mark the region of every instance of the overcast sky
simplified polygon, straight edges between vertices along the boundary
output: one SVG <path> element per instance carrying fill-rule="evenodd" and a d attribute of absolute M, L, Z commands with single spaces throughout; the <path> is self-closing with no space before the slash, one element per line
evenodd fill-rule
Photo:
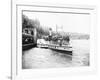
<path fill-rule="evenodd" d="M 59 13 L 51 13 L 37 12 L 28 12 L 24 11 L 23 14 L 25 15 L 30 19 L 38 19 L 39 20 L 41 25 L 44 26 L 46 26 L 51 27 L 55 32 L 56 28 L 56 24 L 58 27 L 64 26 L 63 27 L 62 31 L 63 30 L 65 32 L 73 32 L 84 33 L 89 34 L 90 32 L 90 15 L 82 14 L 71 14 L 65 13 L 67 14 Z M 58 32 L 60 29 L 61 28 L 59 28 Z"/>

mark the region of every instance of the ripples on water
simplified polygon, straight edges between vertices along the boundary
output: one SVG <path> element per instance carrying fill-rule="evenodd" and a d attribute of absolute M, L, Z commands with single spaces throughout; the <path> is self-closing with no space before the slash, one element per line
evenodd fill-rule
<path fill-rule="evenodd" d="M 23 52 L 24 53 L 22 57 L 22 68 L 24 69 L 39 68 L 49 68 L 62 67 L 66 67 L 81 66 L 89 66 L 89 40 L 75 40 L 71 41 L 71 42 L 73 49 L 73 54 L 72 56 L 67 54 L 68 53 L 61 53 L 54 51 L 53 51 L 49 49 L 37 48 L 33 48 L 27 51 Z"/>

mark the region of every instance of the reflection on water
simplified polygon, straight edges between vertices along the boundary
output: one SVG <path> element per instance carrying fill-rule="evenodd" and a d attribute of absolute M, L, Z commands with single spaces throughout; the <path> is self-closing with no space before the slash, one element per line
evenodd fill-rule
<path fill-rule="evenodd" d="M 73 49 L 73 55 L 69 55 L 66 53 L 61 53 L 54 51 L 53 51 L 49 49 L 37 48 L 33 48 L 27 51 L 23 52 L 24 53 L 22 57 L 22 68 L 24 69 L 39 68 L 53 68 L 62 67 L 66 67 L 81 66 L 88 66 L 89 64 L 89 40 L 75 40 L 71 41 L 71 42 Z"/>

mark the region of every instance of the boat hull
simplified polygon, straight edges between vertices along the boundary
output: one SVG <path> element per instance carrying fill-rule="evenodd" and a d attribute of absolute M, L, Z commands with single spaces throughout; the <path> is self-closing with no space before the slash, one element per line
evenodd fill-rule
<path fill-rule="evenodd" d="M 68 50 L 63 50 L 54 48 L 50 48 L 51 50 L 61 53 L 72 55 L 72 52 L 74 51 L 67 49 Z"/>

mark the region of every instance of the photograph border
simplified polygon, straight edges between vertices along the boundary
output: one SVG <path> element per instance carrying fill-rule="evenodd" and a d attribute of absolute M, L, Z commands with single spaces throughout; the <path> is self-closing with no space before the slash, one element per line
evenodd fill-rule
<path fill-rule="evenodd" d="M 17 10 L 18 10 L 18 6 L 35 6 L 35 7 L 50 7 L 53 8 L 54 7 L 55 8 L 87 9 L 87 10 L 93 10 L 93 12 L 97 12 L 95 11 L 96 8 L 74 8 L 74 7 L 62 7 L 62 6 L 41 6 L 41 5 L 25 5 L 24 4 L 22 5 L 22 4 L 16 4 L 16 60 L 15 61 L 16 61 L 16 71 L 13 71 L 14 69 L 12 69 L 14 66 L 13 66 L 13 55 L 12 54 L 13 54 L 13 50 L 11 54 L 11 56 L 12 58 L 11 58 L 11 75 L 12 75 L 12 77 L 13 77 L 13 73 L 14 73 L 14 78 L 15 78 L 15 76 L 18 76 L 18 60 L 17 59 L 18 59 L 18 54 L 17 53 L 18 53 L 18 44 L 17 44 L 18 43 L 18 35 L 17 34 L 18 34 L 18 27 L 17 26 L 18 26 L 17 23 L 19 23 L 17 21 L 18 20 L 18 14 L 17 14 L 18 13 Z M 12 33 L 11 34 L 13 34 L 13 29 L 11 27 Z M 12 16 L 15 12 L 13 12 L 13 10 L 12 10 Z M 12 19 L 11 21 L 13 22 L 13 16 L 11 17 Z M 13 41 L 13 36 L 12 36 L 12 41 Z M 15 74 L 14 72 L 16 72 L 16 75 Z M 12 42 L 12 45 L 13 45 L 13 42 Z M 13 26 L 13 24 L 12 25 Z M 14 49 L 12 48 L 12 49 Z M 96 16 L 95 16 L 96 17 Z M 13 78 L 12 78 L 13 79 Z"/>

